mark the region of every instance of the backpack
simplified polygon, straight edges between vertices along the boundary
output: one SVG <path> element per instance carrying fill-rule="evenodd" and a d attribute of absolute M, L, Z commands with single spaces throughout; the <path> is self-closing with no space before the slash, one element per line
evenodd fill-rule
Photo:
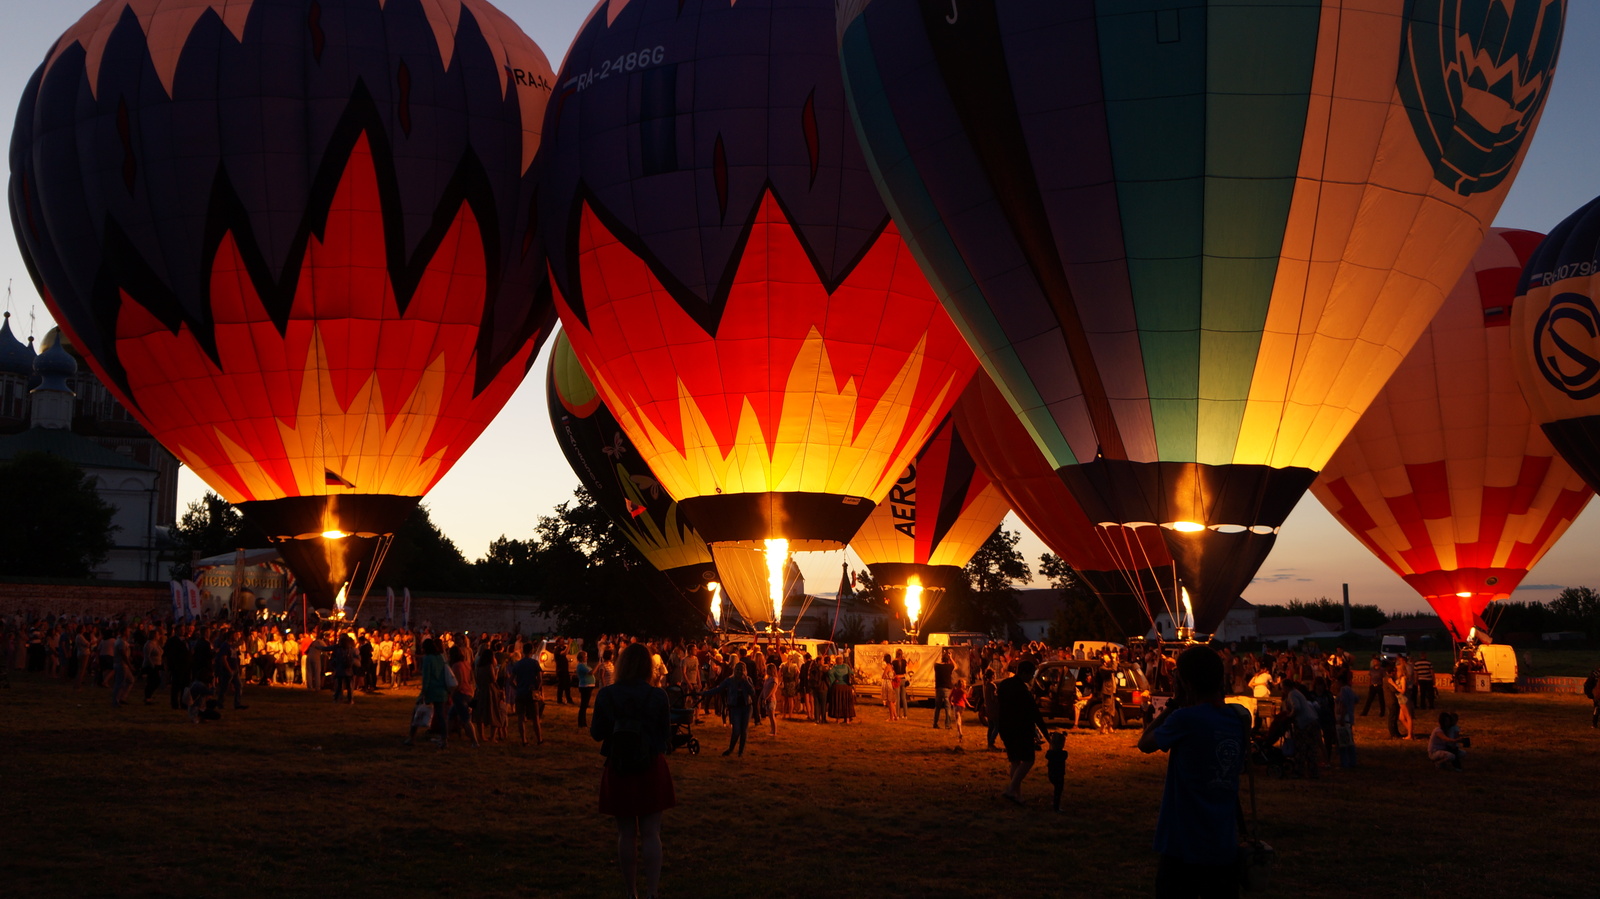
<path fill-rule="evenodd" d="M 1592 699 L 1595 697 L 1595 692 L 1597 681 L 1597 674 L 1593 671 L 1585 681 L 1583 685 L 1583 692 L 1586 697 Z"/>
<path fill-rule="evenodd" d="M 637 775 L 645 772 L 651 757 L 649 742 L 645 735 L 645 720 L 639 715 L 625 715 L 620 703 L 615 703 L 618 714 L 606 743 L 607 757 L 607 767 L 619 775 Z"/>

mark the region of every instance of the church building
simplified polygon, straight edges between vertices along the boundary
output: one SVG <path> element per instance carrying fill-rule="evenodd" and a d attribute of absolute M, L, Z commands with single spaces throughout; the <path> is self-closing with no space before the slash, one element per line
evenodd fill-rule
<path fill-rule="evenodd" d="M 0 461 L 27 452 L 45 452 L 72 461 L 90 477 L 102 499 L 115 508 L 112 552 L 93 574 L 100 578 L 129 581 L 165 581 L 172 562 L 168 534 L 176 519 L 178 462 L 122 406 L 74 352 L 58 328 L 47 333 L 37 350 L 15 338 L 7 312 L 0 328 Z"/>

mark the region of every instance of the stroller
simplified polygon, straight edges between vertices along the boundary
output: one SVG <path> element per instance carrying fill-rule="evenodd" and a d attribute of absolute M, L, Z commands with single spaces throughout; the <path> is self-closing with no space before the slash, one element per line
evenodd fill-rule
<path fill-rule="evenodd" d="M 669 752 L 681 747 L 686 748 L 690 755 L 699 755 L 700 743 L 693 733 L 693 724 L 698 696 L 676 688 L 669 691 L 670 702 L 669 717 L 670 728 L 669 739 Z"/>

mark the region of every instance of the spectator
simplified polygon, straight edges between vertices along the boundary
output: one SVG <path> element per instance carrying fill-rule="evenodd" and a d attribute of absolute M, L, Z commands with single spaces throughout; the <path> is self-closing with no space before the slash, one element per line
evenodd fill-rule
<path fill-rule="evenodd" d="M 579 693 L 578 727 L 582 729 L 586 728 L 588 724 L 587 716 L 596 682 L 593 670 L 589 665 L 587 652 L 578 652 L 574 671 Z"/>
<path fill-rule="evenodd" d="M 982 671 L 982 684 L 980 688 L 980 701 L 986 724 L 987 749 L 991 751 L 997 750 L 995 743 L 998 733 L 999 703 L 998 690 L 994 680 L 994 669 L 985 666 Z"/>
<path fill-rule="evenodd" d="M 1425 650 L 1419 650 L 1417 659 L 1411 663 L 1411 673 L 1415 688 L 1415 709 L 1420 710 L 1433 710 L 1435 706 L 1436 691 L 1435 686 L 1435 675 L 1433 664 L 1429 661 Z"/>
<path fill-rule="evenodd" d="M 879 674 L 881 699 L 886 709 L 889 722 L 899 720 L 898 705 L 898 686 L 891 656 L 886 652 L 881 654 L 882 661 Z"/>
<path fill-rule="evenodd" d="M 1036 755 L 1035 732 L 1044 724 L 1029 685 L 1036 667 L 1032 660 L 1025 659 L 1018 662 L 1016 673 L 1001 683 L 997 689 L 999 703 L 998 730 L 1005 747 L 1010 767 L 1010 781 L 1002 796 L 1015 804 L 1023 804 L 1021 790 L 1024 779 L 1035 763 Z"/>
<path fill-rule="evenodd" d="M 600 690 L 595 705 L 590 737 L 602 742 L 601 753 L 608 759 L 602 773 L 599 796 L 600 812 L 615 816 L 618 832 L 618 860 L 627 896 L 637 896 L 637 872 L 636 853 L 642 857 L 647 893 L 653 899 L 657 895 L 662 859 L 660 826 L 663 812 L 676 805 L 672 781 L 665 757 L 669 739 L 669 702 L 665 691 L 650 685 L 651 669 L 650 652 L 637 642 L 624 649 L 618 664 L 615 683 Z M 620 755 L 642 739 L 645 760 L 637 771 L 620 757 L 613 763 L 613 753 Z"/>
<path fill-rule="evenodd" d="M 1064 787 L 1065 768 L 1068 757 L 1068 753 L 1064 746 L 1066 735 L 1064 731 L 1051 731 L 1048 737 L 1049 748 L 1046 752 L 1047 770 L 1047 777 L 1052 787 L 1053 795 L 1052 810 L 1058 813 L 1062 811 L 1061 803 Z"/>
<path fill-rule="evenodd" d="M 933 666 L 934 685 L 935 691 L 933 715 L 933 728 L 940 728 L 940 716 L 942 711 L 947 727 L 950 719 L 949 697 L 954 669 L 949 650 L 943 649 L 939 659 Z"/>
<path fill-rule="evenodd" d="M 421 684 L 420 700 L 432 707 L 431 721 L 438 724 L 441 729 L 440 749 L 444 750 L 448 737 L 448 728 L 445 722 L 445 708 L 449 695 L 445 663 L 439 641 L 435 638 L 427 638 L 423 644 L 423 655 L 419 664 Z M 412 745 L 418 728 L 415 717 L 404 745 Z"/>
<path fill-rule="evenodd" d="M 1361 714 L 1364 718 L 1368 715 L 1375 699 L 1379 707 L 1380 715 L 1386 715 L 1386 699 L 1384 687 L 1385 675 L 1384 667 L 1380 656 L 1375 654 L 1369 664 L 1369 688 L 1366 701 Z"/>
<path fill-rule="evenodd" d="M 709 692 L 721 698 L 730 724 L 729 746 L 722 754 L 725 758 L 736 750 L 742 758 L 753 705 L 755 698 L 755 687 L 746 674 L 745 662 L 738 662 L 733 665 L 731 674 Z"/>
<path fill-rule="evenodd" d="M 1175 696 L 1145 730 L 1137 744 L 1142 753 L 1169 752 L 1165 784 L 1156 830 L 1155 847 L 1160 856 L 1155 887 L 1157 897 L 1210 897 L 1238 895 L 1238 780 L 1247 756 L 1248 723 L 1237 709 L 1224 704 L 1221 660 L 1210 647 L 1198 646 L 1185 650 L 1177 660 Z"/>
<path fill-rule="evenodd" d="M 1346 666 L 1341 671 L 1339 677 L 1340 688 L 1337 697 L 1337 739 L 1339 750 L 1340 767 L 1347 769 L 1356 767 L 1356 754 L 1354 738 L 1354 721 L 1357 696 L 1351 684 L 1353 675 Z"/>
<path fill-rule="evenodd" d="M 1440 770 L 1462 770 L 1462 760 L 1465 754 L 1464 741 L 1459 732 L 1457 715 L 1447 712 L 1441 712 L 1438 717 L 1439 724 L 1430 735 L 1428 749 L 1429 757 Z"/>
<path fill-rule="evenodd" d="M 531 721 L 537 746 L 542 744 L 541 718 L 544 706 L 543 689 L 543 675 L 534 646 L 529 640 L 521 644 L 521 657 L 512 664 L 510 673 L 514 696 L 514 707 L 518 720 L 521 745 L 527 746 L 527 723 Z"/>

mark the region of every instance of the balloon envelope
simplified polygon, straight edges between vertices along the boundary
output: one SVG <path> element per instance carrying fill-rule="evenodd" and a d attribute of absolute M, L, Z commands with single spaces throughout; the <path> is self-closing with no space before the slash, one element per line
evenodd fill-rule
<path fill-rule="evenodd" d="M 892 608 L 903 613 L 906 587 L 912 583 L 922 588 L 924 618 L 930 614 L 945 590 L 966 578 L 964 567 L 1001 524 L 1009 508 L 1001 491 L 979 469 L 954 418 L 947 418 L 851 540 L 850 546 L 864 562 Z"/>
<path fill-rule="evenodd" d="M 547 375 L 547 401 L 552 428 L 563 453 L 584 487 L 627 538 L 654 567 L 666 574 L 681 591 L 705 594 L 707 584 L 718 579 L 708 546 L 680 515 L 678 504 L 667 494 L 602 401 L 578 362 L 564 333 L 558 332 L 553 342 Z"/>
<path fill-rule="evenodd" d="M 1558 456 L 1531 413 L 1513 373 L 1511 320 L 1526 299 L 1515 299 L 1516 283 L 1542 234 L 1493 228 L 1438 314 L 1321 473 L 1311 491 L 1341 523 L 1431 604 L 1458 640 L 1465 639 L 1490 601 L 1509 598 L 1527 573 L 1566 530 L 1594 494 L 1577 473 Z"/>
<path fill-rule="evenodd" d="M 1167 8 L 1075 0 L 1007 0 L 953 5 L 912 0 L 849 0 L 840 10 L 841 57 L 855 120 L 875 175 L 905 235 L 982 362 L 1093 521 L 1162 525 L 1203 631 L 1218 623 L 1269 551 L 1279 525 L 1417 337 L 1464 267 L 1504 198 L 1549 91 L 1566 4 L 1558 0 L 1464 4 L 1451 0 L 1371 5 L 1214 3 Z"/>
<path fill-rule="evenodd" d="M 1518 297 L 1511 318 L 1511 336 L 1516 377 L 1542 430 L 1565 460 L 1581 474 L 1592 489 L 1600 489 L 1600 314 L 1595 303 L 1600 291 L 1596 278 L 1600 271 L 1600 201 L 1590 202 L 1559 224 L 1532 254 L 1517 287 Z"/>
<path fill-rule="evenodd" d="M 11 149 L 10 210 L 28 270 L 50 309 L 99 376 L 144 426 L 209 485 L 270 535 L 324 606 L 378 536 L 392 532 L 468 447 L 517 386 L 554 318 L 547 299 L 536 298 L 537 254 L 528 254 L 532 164 L 551 77 L 543 54 L 507 17 L 482 0 L 379 4 L 363 0 L 104 0 L 63 35 L 30 80 L 19 105 Z"/>
<path fill-rule="evenodd" d="M 972 457 L 1024 523 L 1056 555 L 1067 562 L 1100 599 L 1107 612 L 1125 635 L 1143 634 L 1154 625 L 1154 615 L 1164 608 L 1177 620 L 1178 598 L 1171 558 L 1157 529 L 1099 525 L 1089 520 L 1078 503 L 1044 457 L 987 373 L 979 370 L 951 413 Z"/>
<path fill-rule="evenodd" d="M 977 364 L 893 227 L 861 156 L 845 106 L 834 42 L 834 8 L 830 0 L 779 3 L 772 0 L 636 0 L 601 3 L 580 31 L 559 75 L 561 99 L 550 107 L 541 165 L 540 220 L 561 318 L 581 363 L 645 460 L 709 543 L 789 539 L 792 549 L 838 548 L 848 540 L 944 417 Z"/>

